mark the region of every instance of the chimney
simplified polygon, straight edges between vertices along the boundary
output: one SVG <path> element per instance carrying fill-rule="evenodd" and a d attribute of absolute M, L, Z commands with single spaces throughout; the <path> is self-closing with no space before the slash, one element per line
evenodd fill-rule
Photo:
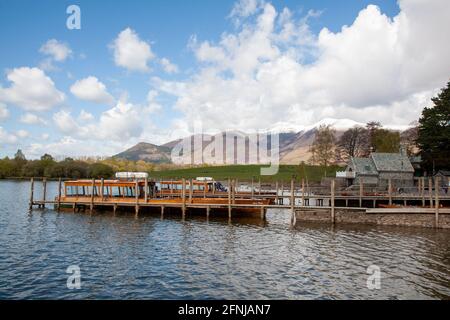
<path fill-rule="evenodd" d="M 407 157 L 408 156 L 407 153 L 406 146 L 403 144 L 400 145 L 399 153 L 403 156 Z"/>

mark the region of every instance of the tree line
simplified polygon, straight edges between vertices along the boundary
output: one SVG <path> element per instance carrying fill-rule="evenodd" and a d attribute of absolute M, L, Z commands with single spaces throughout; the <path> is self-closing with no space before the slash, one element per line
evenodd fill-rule
<path fill-rule="evenodd" d="M 438 95 L 432 99 L 433 105 L 424 109 L 419 120 L 413 123 L 410 128 L 402 132 L 386 129 L 378 122 L 368 122 L 365 127 L 357 126 L 349 129 L 339 135 L 332 127 L 324 125 L 320 126 L 310 147 L 311 156 L 310 163 L 325 166 L 338 163 L 347 163 L 351 157 L 367 157 L 373 152 L 393 153 L 399 152 L 401 145 L 409 156 L 420 156 L 422 160 L 422 167 L 426 172 L 434 173 L 441 169 L 450 170 L 450 82 L 445 86 Z"/>

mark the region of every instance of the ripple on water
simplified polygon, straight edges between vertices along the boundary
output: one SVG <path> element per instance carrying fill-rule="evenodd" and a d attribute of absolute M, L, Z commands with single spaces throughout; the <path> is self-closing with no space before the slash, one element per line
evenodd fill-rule
<path fill-rule="evenodd" d="M 192 218 L 183 223 L 177 216 L 160 220 L 159 216 L 143 216 L 136 220 L 132 215 L 88 214 L 57 213 L 49 209 L 28 214 L 27 207 L 29 184 L 25 182 L 0 181 L 0 200 L 3 205 L 0 210 L 0 298 L 35 299 L 39 298 L 76 299 L 92 298 L 103 299 L 136 299 L 140 298 L 161 299 L 362 299 L 366 298 L 385 299 L 450 299 L 450 233 L 443 230 L 353 226 L 336 226 L 304 224 L 294 229 L 289 227 L 289 214 L 279 211 L 270 211 L 267 215 L 268 221 L 265 225 L 256 220 L 237 220 L 230 224 L 220 219 Z M 373 263 L 381 268 L 381 290 L 372 291 L 366 288 L 367 267 Z M 81 266 L 82 290 L 68 290 L 66 268 L 72 264 Z M 56 192 L 56 183 L 49 183 L 49 193 L 52 198 Z M 38 188 L 36 197 L 40 197 Z"/>

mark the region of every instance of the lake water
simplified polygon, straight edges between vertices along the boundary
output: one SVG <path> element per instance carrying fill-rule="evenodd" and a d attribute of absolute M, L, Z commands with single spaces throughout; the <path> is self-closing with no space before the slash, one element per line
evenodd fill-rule
<path fill-rule="evenodd" d="M 28 211 L 29 182 L 0 181 L 0 299 L 143 299 L 377 299 L 450 299 L 450 231 L 415 228 L 368 227 L 358 226 L 301 225 L 294 229 L 289 226 L 289 212 L 268 211 L 266 224 L 257 220 L 234 220 L 230 223 L 226 220 L 200 217 L 188 218 L 183 223 L 178 215 L 161 220 L 159 215 L 142 215 L 136 219 L 133 214 L 119 214 L 99 213 L 91 215 L 87 213 L 56 212 L 51 209 Z M 68 290 L 66 268 L 77 264 L 81 273 L 81 289 Z M 380 289 L 369 290 L 367 286 L 367 268 L 373 264 L 380 268 Z M 54 197 L 57 183 L 49 183 L 49 196 Z M 36 183 L 36 198 L 40 197 L 40 183 Z"/>

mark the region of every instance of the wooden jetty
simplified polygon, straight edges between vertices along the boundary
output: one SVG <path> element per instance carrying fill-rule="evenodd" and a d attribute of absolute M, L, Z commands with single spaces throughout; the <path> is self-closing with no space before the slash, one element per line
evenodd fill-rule
<path fill-rule="evenodd" d="M 303 180 L 299 183 L 293 177 L 289 184 L 286 181 L 268 185 L 249 183 L 238 183 L 237 179 L 229 179 L 225 182 L 217 182 L 211 179 L 192 179 L 160 180 L 150 179 L 145 175 L 132 175 L 125 178 L 108 180 L 102 179 L 58 181 L 58 195 L 53 199 L 47 199 L 47 180 L 42 178 L 42 199 L 34 199 L 36 179 L 31 178 L 30 203 L 30 210 L 35 206 L 42 209 L 47 204 L 53 204 L 57 210 L 64 209 L 72 209 L 73 211 L 103 209 L 111 210 L 115 213 L 119 209 L 134 209 L 136 217 L 143 209 L 158 209 L 163 216 L 166 211 L 179 212 L 184 220 L 187 213 L 203 211 L 207 217 L 214 213 L 227 214 L 230 220 L 233 216 L 245 215 L 258 216 L 262 219 L 266 218 L 267 209 L 286 209 L 290 211 L 292 225 L 297 223 L 298 212 L 326 211 L 332 224 L 336 223 L 336 211 L 363 211 L 368 214 L 379 213 L 403 213 L 435 215 L 435 225 L 439 226 L 439 215 L 449 215 L 450 196 L 439 189 L 437 179 L 434 188 L 426 190 L 423 180 L 419 187 L 406 193 L 395 192 L 391 186 L 386 192 L 369 190 L 360 187 L 357 193 L 337 189 L 333 178 L 329 187 L 311 187 Z"/>

